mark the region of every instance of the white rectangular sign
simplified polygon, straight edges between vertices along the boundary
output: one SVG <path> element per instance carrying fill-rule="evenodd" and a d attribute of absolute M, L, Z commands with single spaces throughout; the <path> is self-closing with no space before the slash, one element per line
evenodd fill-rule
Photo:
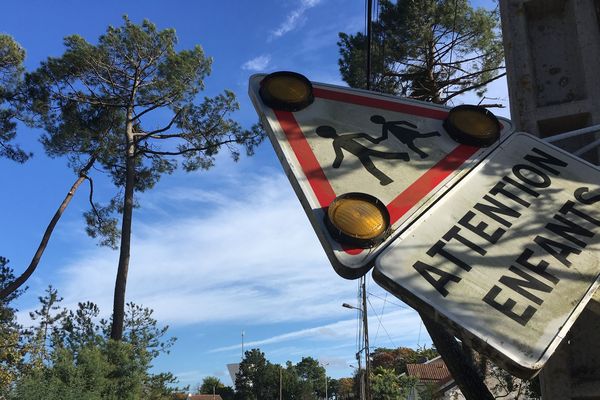
<path fill-rule="evenodd" d="M 378 257 L 373 275 L 378 283 L 413 306 L 446 324 L 455 334 L 485 353 L 497 356 L 495 360 L 518 376 L 529 377 L 537 373 L 558 345 L 597 288 L 600 270 L 600 169 L 528 134 L 519 133 L 511 136 L 398 238 Z"/>

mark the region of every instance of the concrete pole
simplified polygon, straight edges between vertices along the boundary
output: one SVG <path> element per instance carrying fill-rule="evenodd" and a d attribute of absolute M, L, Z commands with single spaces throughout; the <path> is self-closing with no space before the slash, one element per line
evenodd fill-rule
<path fill-rule="evenodd" d="M 500 7 L 512 120 L 518 129 L 545 138 L 600 124 L 600 62 L 600 0 L 500 0 Z M 594 341 L 600 328 L 600 304 L 594 298 L 572 327 L 570 332 L 540 373 L 543 400 L 551 400 L 600 398 L 600 346 Z M 554 144 L 574 153 L 584 147 L 586 152 L 577 154 L 595 165 L 600 159 L 599 148 L 588 145 L 599 139 L 600 135 L 589 134 L 565 139 Z"/>
<path fill-rule="evenodd" d="M 361 289 L 362 293 L 362 315 L 363 319 L 364 339 L 365 368 L 365 400 L 371 400 L 370 377 L 370 359 L 369 342 L 368 327 L 367 308 L 366 285 L 366 276 L 363 276 Z"/>
<path fill-rule="evenodd" d="M 365 392 L 364 377 L 361 360 L 360 353 L 361 352 L 357 352 L 356 355 L 357 360 L 358 364 L 358 368 L 359 388 L 359 394 L 360 400 L 365 400 Z"/>

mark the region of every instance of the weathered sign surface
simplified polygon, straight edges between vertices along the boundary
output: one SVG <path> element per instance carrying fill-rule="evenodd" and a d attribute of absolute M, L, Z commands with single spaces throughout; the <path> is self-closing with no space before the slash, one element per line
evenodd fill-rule
<path fill-rule="evenodd" d="M 540 369 L 556 348 L 597 288 L 600 274 L 600 169 L 528 134 L 518 133 L 511 136 L 403 233 L 378 257 L 373 275 L 377 282 L 408 303 L 444 323 L 458 336 L 473 346 L 489 354 L 515 374 L 523 377 L 532 376 Z"/>

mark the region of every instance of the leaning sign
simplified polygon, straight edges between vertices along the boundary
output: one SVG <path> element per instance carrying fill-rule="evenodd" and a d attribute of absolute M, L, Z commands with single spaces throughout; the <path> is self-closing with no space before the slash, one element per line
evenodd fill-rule
<path fill-rule="evenodd" d="M 286 111 L 268 106 L 261 97 L 261 86 L 266 78 L 270 76 L 260 74 L 250 77 L 249 94 L 285 170 L 336 272 L 346 278 L 357 278 L 368 271 L 377 255 L 386 246 L 423 211 L 497 145 L 481 148 L 458 143 L 450 137 L 443 124 L 451 108 L 365 91 L 310 82 L 313 101 L 301 110 Z M 361 192 L 375 197 L 383 203 L 389 213 L 391 233 L 383 242 L 366 249 L 340 244 L 326 229 L 325 217 L 328 208 L 337 196 L 355 192 Z M 513 126 L 509 120 L 501 119 L 501 139 L 513 132 Z"/>
<path fill-rule="evenodd" d="M 537 373 L 557 347 L 598 287 L 600 270 L 600 169 L 528 134 L 519 133 L 511 136 L 392 243 L 376 260 L 373 276 L 378 283 L 414 307 L 445 324 L 451 331 L 471 346 L 492 356 L 514 374 L 523 377 L 531 377 Z"/>

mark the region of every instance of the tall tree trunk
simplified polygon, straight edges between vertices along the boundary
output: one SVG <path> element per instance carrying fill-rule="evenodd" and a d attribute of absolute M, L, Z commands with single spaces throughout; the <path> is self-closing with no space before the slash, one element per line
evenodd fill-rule
<path fill-rule="evenodd" d="M 52 218 L 45 231 L 39 246 L 26 270 L 17 278 L 0 291 L 0 301 L 5 299 L 25 283 L 29 277 L 33 274 L 39 263 L 50 239 L 54 229 L 73 197 L 78 188 L 86 178 L 86 174 L 95 162 L 95 158 L 93 156 L 84 167 L 79 171 L 79 176 L 72 186 Z"/>
<path fill-rule="evenodd" d="M 135 174 L 135 143 L 133 131 L 133 123 L 131 120 L 133 113 L 130 109 L 127 114 L 127 126 L 126 128 L 127 134 L 126 175 L 120 245 L 120 250 L 117 274 L 115 284 L 113 310 L 113 318 L 111 330 L 111 339 L 119 341 L 122 339 L 123 331 L 125 308 L 125 298 L 128 270 L 130 258 L 131 236 L 132 219 L 134 200 Z"/>

